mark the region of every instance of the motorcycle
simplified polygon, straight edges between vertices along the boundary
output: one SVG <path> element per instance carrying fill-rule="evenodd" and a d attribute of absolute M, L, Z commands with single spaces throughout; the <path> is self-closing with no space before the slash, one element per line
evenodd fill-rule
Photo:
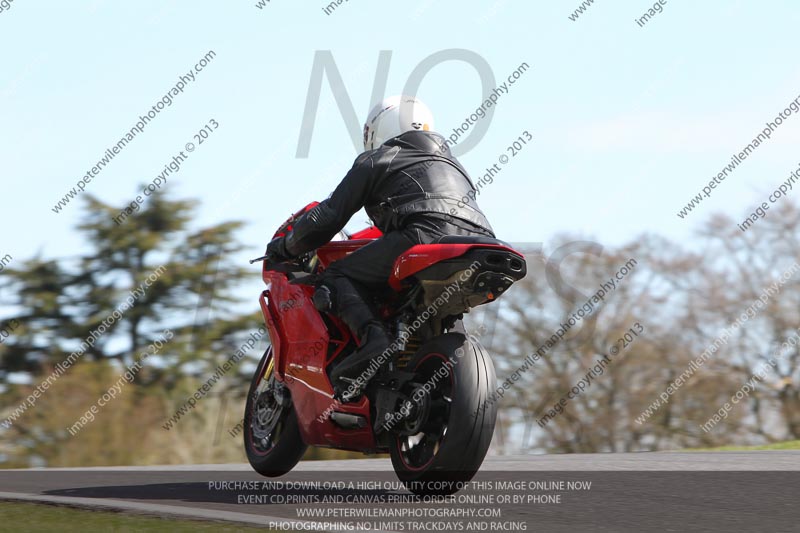
<path fill-rule="evenodd" d="M 375 226 L 330 242 L 290 262 L 277 262 L 267 255 L 250 262 L 263 261 L 262 276 L 266 286 L 259 300 L 271 342 L 253 375 L 244 413 L 244 447 L 253 470 L 271 478 L 290 472 L 310 445 L 375 454 L 389 452 L 397 478 L 414 494 L 453 494 L 479 470 L 491 443 L 497 415 L 497 404 L 486 400 L 495 387 L 496 376 L 492 360 L 476 338 L 469 336 L 462 325 L 463 315 L 476 306 L 493 302 L 527 273 L 524 256 L 500 240 L 477 236 L 445 236 L 434 244 L 415 245 L 396 259 L 387 290 L 375 303 L 395 343 L 373 361 L 358 399 L 344 404 L 336 399 L 328 372 L 359 347 L 353 333 L 335 315 L 317 310 L 312 299 L 320 275 L 331 263 L 382 236 Z M 315 201 L 291 216 L 276 232 L 274 238 L 286 234 L 298 217 L 315 206 Z"/>

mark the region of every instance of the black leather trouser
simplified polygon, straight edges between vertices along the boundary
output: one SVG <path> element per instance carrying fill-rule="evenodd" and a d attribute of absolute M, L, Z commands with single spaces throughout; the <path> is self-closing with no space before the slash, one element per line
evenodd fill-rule
<path fill-rule="evenodd" d="M 380 323 L 377 313 L 371 304 L 370 294 L 379 294 L 388 290 L 388 280 L 397 257 L 416 244 L 429 244 L 446 235 L 474 235 L 493 236 L 492 232 L 471 224 L 455 221 L 451 223 L 432 217 L 418 216 L 403 228 L 389 233 L 343 258 L 331 264 L 322 277 L 322 283 L 330 288 L 332 293 L 333 312 L 343 320 L 351 330 L 361 341 L 364 328 L 371 323 Z"/>

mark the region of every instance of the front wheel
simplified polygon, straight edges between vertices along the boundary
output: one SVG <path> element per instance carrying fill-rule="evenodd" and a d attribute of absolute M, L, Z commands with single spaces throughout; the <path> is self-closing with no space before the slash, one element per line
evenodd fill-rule
<path fill-rule="evenodd" d="M 301 437 L 296 416 L 288 390 L 283 384 L 275 379 L 272 347 L 268 347 L 252 380 L 246 403 L 244 419 L 244 445 L 249 462 L 255 471 L 265 476 L 274 477 L 283 475 L 291 470 L 300 460 L 307 448 Z"/>
<path fill-rule="evenodd" d="M 414 390 L 408 392 L 415 400 L 412 416 L 397 431 L 389 451 L 397 477 L 415 494 L 452 494 L 473 477 L 480 467 L 491 443 L 497 415 L 497 405 L 488 400 L 496 379 L 494 367 L 490 357 L 479 343 L 471 340 L 461 333 L 448 333 L 426 343 L 409 362 L 407 369 L 415 371 Z"/>

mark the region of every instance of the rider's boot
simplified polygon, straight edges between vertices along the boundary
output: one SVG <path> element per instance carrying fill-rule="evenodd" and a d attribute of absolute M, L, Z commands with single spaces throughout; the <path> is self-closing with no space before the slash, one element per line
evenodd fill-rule
<path fill-rule="evenodd" d="M 347 278 L 339 277 L 333 280 L 335 293 L 336 307 L 335 311 L 353 333 L 357 335 L 359 342 L 359 348 L 341 361 L 331 370 L 330 375 L 336 398 L 342 401 L 354 401 L 360 396 L 367 382 L 388 356 L 391 340 L 385 328 L 354 283 Z"/>
<path fill-rule="evenodd" d="M 358 349 L 333 368 L 330 375 L 337 397 L 341 401 L 352 401 L 358 398 L 368 382 L 377 370 L 388 358 L 391 341 L 382 324 L 375 322 L 370 322 L 359 333 L 360 344 Z"/>

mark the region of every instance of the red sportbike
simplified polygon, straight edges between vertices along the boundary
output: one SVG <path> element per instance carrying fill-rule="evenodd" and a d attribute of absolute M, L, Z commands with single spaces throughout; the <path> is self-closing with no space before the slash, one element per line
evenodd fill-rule
<path fill-rule="evenodd" d="M 259 299 L 271 341 L 252 379 L 244 417 L 244 443 L 249 462 L 256 471 L 269 477 L 284 475 L 296 465 L 309 445 L 370 453 L 389 453 L 397 476 L 412 492 L 450 494 L 477 472 L 491 443 L 497 411 L 495 402 L 485 402 L 495 387 L 495 372 L 492 360 L 476 339 L 467 335 L 460 320 L 473 307 L 494 301 L 527 273 L 524 256 L 502 241 L 484 237 L 447 236 L 435 244 L 416 245 L 397 258 L 386 292 L 375 302 L 394 341 L 391 350 L 376 358 L 376 371 L 357 400 L 346 404 L 336 401 L 328 372 L 358 347 L 354 334 L 334 315 L 318 311 L 311 301 L 319 275 L 332 263 L 381 236 L 379 229 L 373 227 L 327 244 L 288 263 L 275 263 L 267 255 L 252 261 L 263 261 L 262 277 L 267 286 Z M 313 202 L 287 220 L 274 236 L 284 235 L 298 217 L 317 204 Z"/>

